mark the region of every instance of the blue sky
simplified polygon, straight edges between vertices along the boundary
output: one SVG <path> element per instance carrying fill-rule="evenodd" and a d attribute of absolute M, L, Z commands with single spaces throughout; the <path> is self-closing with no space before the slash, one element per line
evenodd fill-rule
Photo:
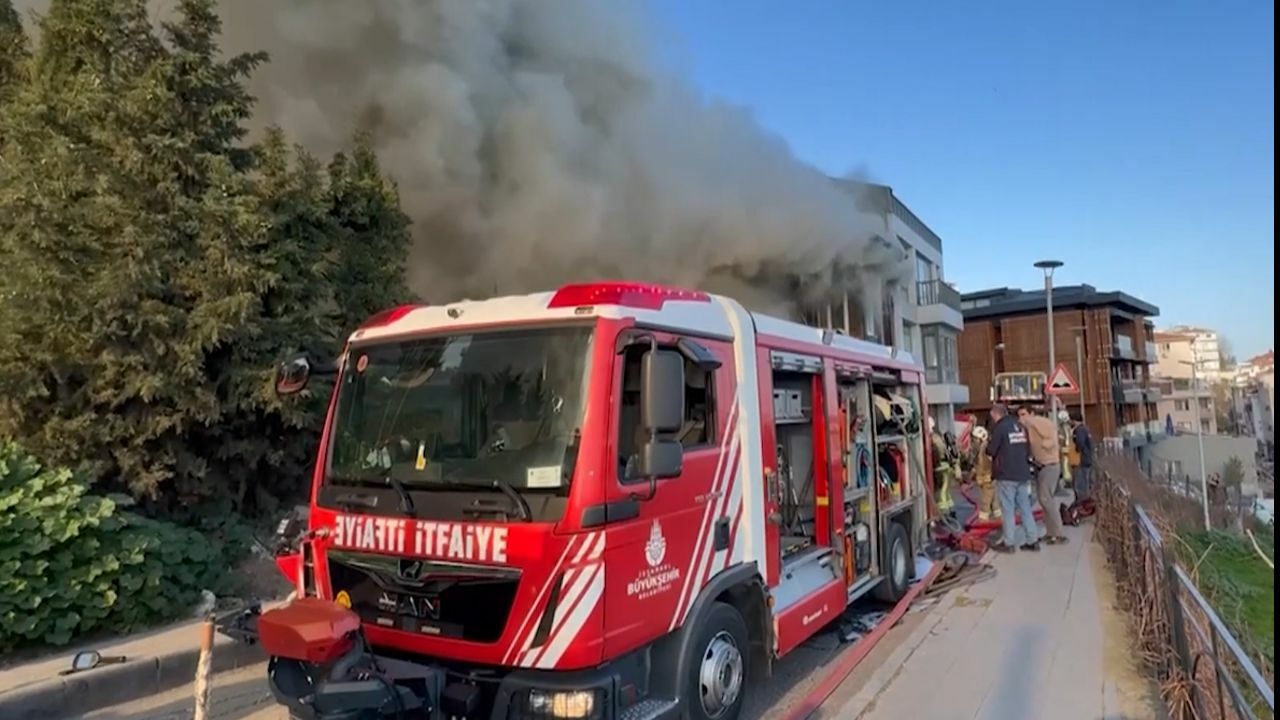
<path fill-rule="evenodd" d="M 833 175 L 857 170 L 888 185 L 943 238 L 946 276 L 964 290 L 1001 286 L 1038 287 L 1043 279 L 1031 262 L 1047 256 L 1065 261 L 1056 282 L 1123 290 L 1161 307 L 1157 327 L 1180 323 L 1208 325 L 1227 335 L 1240 359 L 1272 347 L 1274 331 L 1274 9 L 1270 0 L 1187 1 L 997 0 L 988 2 L 808 0 L 804 2 L 652 0 L 696 82 L 706 93 L 752 108 L 762 125 L 786 138 L 797 155 Z"/>

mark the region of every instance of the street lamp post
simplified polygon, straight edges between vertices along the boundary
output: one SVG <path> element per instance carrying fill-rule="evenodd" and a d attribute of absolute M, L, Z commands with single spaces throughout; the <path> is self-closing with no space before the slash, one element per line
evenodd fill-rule
<path fill-rule="evenodd" d="M 1055 269 L 1062 266 L 1063 262 L 1055 260 L 1042 260 L 1035 263 L 1035 267 L 1043 270 L 1045 282 L 1048 341 L 1049 367 L 1047 378 L 1051 383 L 1056 369 L 1056 355 L 1054 331 L 1053 288 L 1053 274 Z M 1055 394 L 1051 405 L 1056 414 L 1057 408 L 1057 397 Z"/>
<path fill-rule="evenodd" d="M 1211 530 L 1211 523 L 1209 505 L 1207 479 L 1203 439 L 1203 427 L 1201 421 L 1197 365 L 1195 361 L 1183 361 L 1179 363 L 1191 366 L 1192 380 L 1191 384 L 1192 390 L 1192 399 L 1198 444 L 1198 450 L 1201 481 L 1203 517 L 1205 531 Z"/>

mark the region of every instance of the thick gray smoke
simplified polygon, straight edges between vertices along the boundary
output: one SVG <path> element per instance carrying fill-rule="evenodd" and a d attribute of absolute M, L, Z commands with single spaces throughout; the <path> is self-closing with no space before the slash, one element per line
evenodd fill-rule
<path fill-rule="evenodd" d="M 342 148 L 358 128 L 371 133 L 383 164 L 399 184 L 405 210 L 415 223 L 410 284 L 425 299 L 434 301 L 545 289 L 566 281 L 612 277 L 660 281 L 727 292 L 758 308 L 787 312 L 842 288 L 875 307 L 885 278 L 902 274 L 901 252 L 872 238 L 887 235 L 879 214 L 860 212 L 850 192 L 794 158 L 783 141 L 765 132 L 742 110 L 706 100 L 657 61 L 654 34 L 641 7 L 623 0 L 221 0 L 227 51 L 266 50 L 273 58 L 253 79 L 260 123 L 283 126 L 292 139 L 321 154 Z M 157 0 L 152 9 L 163 15 L 172 3 Z"/>

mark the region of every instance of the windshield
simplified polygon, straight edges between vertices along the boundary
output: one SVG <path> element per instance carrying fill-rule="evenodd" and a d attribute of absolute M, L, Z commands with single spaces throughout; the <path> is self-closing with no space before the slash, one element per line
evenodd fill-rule
<path fill-rule="evenodd" d="M 585 402 L 592 329 L 582 328 L 530 329 L 418 338 L 352 348 L 341 376 L 327 481 L 336 484 L 390 484 L 394 479 L 415 492 L 423 489 L 506 486 L 519 492 L 566 494 L 576 459 Z"/>

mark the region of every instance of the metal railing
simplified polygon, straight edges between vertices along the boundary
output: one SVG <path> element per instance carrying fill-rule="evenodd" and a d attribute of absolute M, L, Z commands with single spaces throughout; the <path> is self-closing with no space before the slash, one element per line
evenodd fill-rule
<path fill-rule="evenodd" d="M 1139 653 L 1160 682 L 1173 719 L 1252 720 L 1274 716 L 1274 694 L 1272 685 L 1217 614 L 1186 571 L 1177 562 L 1158 525 L 1112 472 L 1104 472 L 1098 485 L 1098 535 L 1119 584 L 1120 600 L 1133 617 Z"/>
<path fill-rule="evenodd" d="M 924 306 L 938 304 L 943 304 L 959 312 L 962 308 L 961 303 L 961 294 L 954 288 L 940 280 L 917 281 L 917 305 Z"/>

